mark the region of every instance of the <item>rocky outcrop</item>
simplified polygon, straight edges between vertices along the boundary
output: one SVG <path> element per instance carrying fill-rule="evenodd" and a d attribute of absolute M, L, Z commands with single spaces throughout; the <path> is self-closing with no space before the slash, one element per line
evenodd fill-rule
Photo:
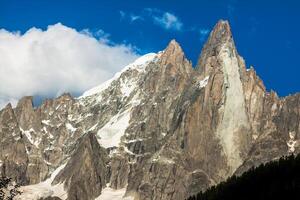
<path fill-rule="evenodd" d="M 8 104 L 0 113 L 0 172 L 1 177 L 9 177 L 19 183 L 24 184 L 29 184 L 28 180 L 26 176 L 26 172 L 28 165 L 28 157 L 26 153 L 26 150 L 24 142 L 24 138 L 20 131 L 16 117 L 12 108 L 11 104 Z"/>
<path fill-rule="evenodd" d="M 58 197 L 45 197 L 47 198 L 38 199 L 41 200 L 62 200 Z"/>
<path fill-rule="evenodd" d="M 272 92 L 266 94 L 264 99 L 263 110 L 260 126 L 260 134 L 253 138 L 255 141 L 247 157 L 242 165 L 238 169 L 235 174 L 240 174 L 245 171 L 254 166 L 258 166 L 259 164 L 268 162 L 268 161 L 277 159 L 281 157 L 292 153 L 299 154 L 299 113 L 299 102 L 300 98 L 299 94 L 294 95 L 279 99 L 276 93 Z"/>
<path fill-rule="evenodd" d="M 109 165 L 109 172 L 110 170 L 111 174 L 109 174 L 110 178 L 109 183 L 111 188 L 118 189 L 120 189 L 126 187 L 128 183 L 128 177 L 130 170 L 130 165 L 129 160 L 124 151 L 120 151 L 119 153 L 114 155 L 111 159 Z"/>
<path fill-rule="evenodd" d="M 222 84 L 222 92 L 218 93 L 220 100 L 218 107 L 218 115 L 219 115 L 215 133 L 220 140 L 224 154 L 226 155 L 227 164 L 229 167 L 229 174 L 234 172 L 237 167 L 242 163 L 249 150 L 251 137 L 250 136 L 250 126 L 245 105 L 245 101 L 242 80 L 242 72 L 245 71 L 245 67 L 241 62 L 233 41 L 232 36 L 228 22 L 224 21 L 219 21 L 211 34 L 210 38 L 203 51 L 203 57 L 200 58 L 199 64 L 200 64 L 199 68 L 204 68 L 204 73 L 210 72 L 209 77 L 214 77 L 215 73 L 214 70 L 218 70 L 217 74 L 222 74 L 223 80 L 217 80 L 217 83 L 212 80 L 212 84 Z M 210 60 L 216 60 L 210 64 L 210 70 L 205 69 Z M 206 63 L 202 66 L 201 66 L 202 62 Z"/>
<path fill-rule="evenodd" d="M 29 96 L 26 96 L 19 100 L 19 101 L 15 110 L 16 116 L 19 123 L 20 128 L 23 130 L 28 130 L 32 129 L 36 131 L 39 131 L 41 127 L 41 119 L 40 121 L 37 111 L 36 113 L 33 107 L 33 97 Z"/>
<path fill-rule="evenodd" d="M 118 191 L 126 189 L 126 196 L 139 200 L 181 200 L 222 181 L 232 174 L 240 174 L 251 167 L 293 153 L 299 153 L 300 111 L 300 98 L 299 94 L 281 98 L 274 91 L 268 92 L 253 68 L 247 69 L 244 61 L 236 49 L 228 21 L 219 20 L 202 50 L 197 66 L 193 69 L 191 62 L 187 59 L 180 45 L 174 39 L 169 43 L 166 49 L 156 54 L 152 53 L 141 57 L 118 73 L 110 80 L 86 92 L 78 98 L 74 98 L 69 94 L 64 94 L 58 98 L 45 100 L 40 106 L 34 108 L 31 97 L 24 97 L 14 109 L 9 105 L 0 112 L 0 172 L 6 176 L 10 176 L 23 185 L 41 183 L 45 194 L 57 194 L 64 199 L 94 199 L 100 195 L 103 188 L 108 187 L 105 191 Z M 63 184 L 68 197 L 56 191 L 49 192 L 49 188 L 55 190 L 56 186 Z M 66 167 L 56 174 L 66 162 Z"/>
<path fill-rule="evenodd" d="M 85 199 L 93 199 L 100 195 L 102 189 L 106 184 L 106 172 L 107 156 L 105 150 L 100 147 L 94 134 L 92 133 L 87 133 L 80 138 L 78 142 L 77 147 L 70 159 L 62 171 L 60 171 L 54 180 L 52 184 L 64 183 L 64 187 L 68 190 L 68 200 Z"/>

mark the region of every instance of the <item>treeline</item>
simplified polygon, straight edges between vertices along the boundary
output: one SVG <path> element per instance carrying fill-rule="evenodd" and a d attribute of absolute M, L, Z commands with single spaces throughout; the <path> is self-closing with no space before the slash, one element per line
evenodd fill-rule
<path fill-rule="evenodd" d="M 283 199 L 283 200 L 291 198 L 296 199 L 300 199 L 300 154 L 297 156 L 292 155 L 290 156 L 281 158 L 277 161 L 273 161 L 265 164 L 263 164 L 256 168 L 252 168 L 241 176 L 231 176 L 228 180 L 210 188 L 207 191 L 198 193 L 196 196 L 189 197 L 188 200 L 266 200 Z"/>

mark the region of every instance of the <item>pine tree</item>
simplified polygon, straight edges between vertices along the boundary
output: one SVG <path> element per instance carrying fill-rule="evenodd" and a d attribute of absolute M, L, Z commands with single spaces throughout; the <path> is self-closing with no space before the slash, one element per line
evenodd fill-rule
<path fill-rule="evenodd" d="M 252 168 L 240 176 L 239 177 L 233 176 L 228 179 L 228 180 L 210 188 L 206 192 L 201 192 L 194 196 L 189 198 L 188 200 L 239 200 L 241 199 L 246 200 L 251 199 L 262 200 L 285 199 L 293 198 L 296 199 L 300 199 L 300 155 L 296 156 L 292 155 L 288 157 L 281 157 L 278 161 L 274 161 L 261 165 L 256 168 Z"/>

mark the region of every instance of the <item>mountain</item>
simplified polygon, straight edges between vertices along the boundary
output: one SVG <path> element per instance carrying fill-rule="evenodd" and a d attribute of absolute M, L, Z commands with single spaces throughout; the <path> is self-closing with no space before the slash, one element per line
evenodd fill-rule
<path fill-rule="evenodd" d="M 32 102 L 32 97 L 23 97 L 14 109 L 9 103 L 0 113 L 0 174 L 11 178 L 21 185 L 22 194 L 17 199 L 50 199 L 56 197 L 62 199 L 90 199 L 179 200 L 186 198 L 221 182 L 234 174 L 239 175 L 251 168 L 292 153 L 299 154 L 300 114 L 300 93 L 280 98 L 274 91 L 268 92 L 253 68 L 247 69 L 244 60 L 237 52 L 228 21 L 219 20 L 202 50 L 198 63 L 194 68 L 178 43 L 173 39 L 163 51 L 144 55 L 118 73 L 110 80 L 86 92 L 77 99 L 66 93 L 55 99 L 48 99 L 36 108 Z"/>
<path fill-rule="evenodd" d="M 202 192 L 188 199 L 189 200 L 236 200 L 243 199 L 247 200 L 260 199 L 264 200 L 283 199 L 297 199 L 300 195 L 300 174 L 299 170 L 300 164 L 300 156 L 299 154 L 295 157 L 292 155 L 288 157 L 283 157 L 278 160 L 269 162 L 265 164 L 261 164 L 258 168 L 252 168 L 241 176 L 238 177 L 234 176 L 230 177 L 227 181 L 212 187 L 203 193 Z"/>

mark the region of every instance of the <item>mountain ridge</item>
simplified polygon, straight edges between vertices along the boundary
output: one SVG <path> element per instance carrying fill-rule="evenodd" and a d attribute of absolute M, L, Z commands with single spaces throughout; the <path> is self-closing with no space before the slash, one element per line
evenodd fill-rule
<path fill-rule="evenodd" d="M 24 97 L 14 109 L 8 105 L 0 113 L 0 134 L 2 138 L 0 152 L 0 175 L 9 176 L 30 190 L 34 199 L 34 184 L 44 183 L 56 169 L 62 168 L 59 174 L 52 180 L 74 180 L 68 175 L 82 174 L 73 181 L 52 181 L 52 186 L 43 189 L 43 199 L 57 193 L 55 186 L 62 182 L 67 195 L 58 197 L 62 199 L 85 199 L 87 194 L 91 194 L 88 199 L 100 199 L 114 191 L 128 199 L 142 200 L 153 199 L 184 199 L 224 180 L 234 174 L 240 174 L 252 167 L 292 153 L 299 153 L 300 115 L 300 94 L 280 98 L 275 92 L 267 92 L 262 81 L 253 68 L 247 69 L 244 61 L 236 49 L 228 21 L 220 20 L 216 25 L 202 51 L 197 65 L 194 69 L 179 44 L 173 39 L 162 52 L 148 54 L 127 66 L 110 80 L 88 91 L 78 98 L 65 94 L 55 99 L 48 99 L 34 109 L 31 97 Z M 86 180 L 92 177 L 88 170 L 78 171 L 78 167 L 62 166 L 66 163 L 75 163 L 76 157 L 80 157 L 78 165 L 91 166 L 96 175 L 97 188 L 90 186 Z M 78 186 L 78 181 L 82 182 L 82 192 L 69 192 Z M 84 144 L 89 147 L 87 152 L 81 149 Z M 99 160 L 104 159 L 94 164 L 93 159 Z M 86 134 L 92 135 L 85 140 Z M 90 139 L 99 141 L 90 143 Z M 22 195 L 30 195 L 26 192 Z"/>

